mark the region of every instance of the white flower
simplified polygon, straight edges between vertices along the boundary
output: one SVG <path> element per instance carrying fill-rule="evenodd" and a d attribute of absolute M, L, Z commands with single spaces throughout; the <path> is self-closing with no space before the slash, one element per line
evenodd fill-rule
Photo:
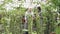
<path fill-rule="evenodd" d="M 26 3 L 31 3 L 31 0 L 25 0 Z"/>
<path fill-rule="evenodd" d="M 11 5 L 13 4 L 9 3 L 4 6 L 4 7 L 7 11 L 12 10 L 13 10 L 13 7 Z"/>
<path fill-rule="evenodd" d="M 4 8 L 8 11 L 11 10 L 15 10 L 16 7 L 20 7 L 18 6 L 22 3 L 16 2 L 17 3 L 13 2 L 11 3 L 9 3 L 5 4 Z"/>
<path fill-rule="evenodd" d="M 14 3 L 13 2 L 12 7 L 19 7 L 20 4 L 18 3 Z"/>
<path fill-rule="evenodd" d="M 0 4 L 3 4 L 4 2 L 4 0 L 0 0 Z"/>
<path fill-rule="evenodd" d="M 12 5 L 14 7 L 20 7 L 18 6 L 22 3 L 18 0 L 13 0 Z"/>
<path fill-rule="evenodd" d="M 17 2 L 19 0 L 12 0 L 13 2 Z"/>
<path fill-rule="evenodd" d="M 23 3 L 23 7 L 28 8 L 30 5 L 30 3 Z"/>

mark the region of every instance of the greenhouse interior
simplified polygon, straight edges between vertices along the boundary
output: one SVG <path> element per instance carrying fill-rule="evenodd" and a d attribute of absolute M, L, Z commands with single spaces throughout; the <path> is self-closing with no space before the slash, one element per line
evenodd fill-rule
<path fill-rule="evenodd" d="M 60 0 L 0 0 L 0 34 L 60 34 Z"/>

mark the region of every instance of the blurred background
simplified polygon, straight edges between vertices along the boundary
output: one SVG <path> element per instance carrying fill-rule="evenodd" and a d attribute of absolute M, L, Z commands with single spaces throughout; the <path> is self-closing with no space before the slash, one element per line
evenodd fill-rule
<path fill-rule="evenodd" d="M 0 34 L 60 34 L 60 0 L 0 0 Z"/>

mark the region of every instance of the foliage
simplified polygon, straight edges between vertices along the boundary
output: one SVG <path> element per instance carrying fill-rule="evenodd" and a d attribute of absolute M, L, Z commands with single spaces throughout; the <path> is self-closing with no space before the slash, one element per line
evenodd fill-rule
<path fill-rule="evenodd" d="M 47 0 L 46 4 L 41 3 L 40 2 L 42 11 L 41 15 L 43 16 L 42 20 L 43 18 L 42 22 L 43 21 L 42 29 L 40 28 L 41 26 L 40 21 L 40 17 L 42 16 L 38 16 L 37 9 L 36 8 L 32 9 L 36 11 L 34 12 L 36 15 L 36 23 L 37 31 L 34 33 L 38 32 L 36 33 L 39 34 L 42 32 L 42 34 L 46 34 L 45 33 L 48 31 L 48 32 L 48 34 L 53 31 L 55 31 L 55 27 L 56 28 L 57 31 L 56 32 L 60 31 L 60 29 L 59 31 L 57 27 L 54 26 L 56 26 L 57 23 L 56 18 L 58 16 L 56 12 L 59 10 L 55 11 L 58 7 L 56 6 L 60 6 L 60 0 Z M 8 0 L 4 1 L 5 2 L 1 5 L 0 6 L 1 7 L 0 10 L 0 15 L 3 15 L 1 16 L 0 17 L 1 17 L 0 21 L 1 25 L 2 23 L 4 28 L 3 29 L 5 34 L 11 34 L 9 33 L 14 34 L 22 34 L 23 32 L 21 27 L 22 23 L 22 16 L 25 14 L 26 8 L 23 7 L 23 9 L 21 6 L 17 7 L 13 7 L 16 9 L 14 10 L 7 11 L 5 8 L 2 8 L 6 5 L 4 4 L 9 4 L 7 3 L 12 2 L 12 0 Z M 28 21 L 28 30 L 29 34 L 32 34 L 33 30 L 32 31 L 33 24 L 33 20 L 31 16 L 29 16 Z M 25 2 L 23 1 L 22 1 L 21 4 Z M 47 29 L 48 27 L 49 29 Z M 49 32 L 48 30 L 49 30 L 50 30 Z M 58 33 L 57 32 L 57 34 L 58 34 Z"/>

